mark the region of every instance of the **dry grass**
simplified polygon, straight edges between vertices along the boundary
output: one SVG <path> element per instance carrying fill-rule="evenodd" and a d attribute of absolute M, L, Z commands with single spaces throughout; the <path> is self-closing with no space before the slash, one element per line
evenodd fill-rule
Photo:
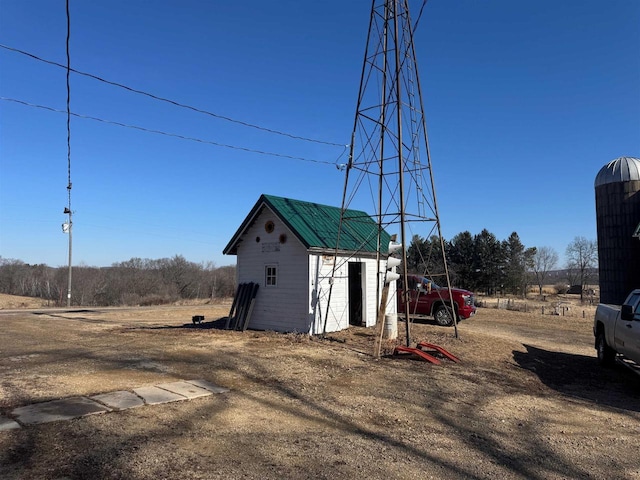
<path fill-rule="evenodd" d="M 0 309 L 29 309 L 36 308 L 47 307 L 49 302 L 46 300 L 30 297 L 19 296 L 3 294 L 0 293 Z"/>
<path fill-rule="evenodd" d="M 537 295 L 530 295 L 525 298 L 512 296 L 502 297 L 488 297 L 480 295 L 477 298 L 478 303 L 484 308 L 488 308 L 503 309 L 530 313 L 534 314 L 578 317 L 587 318 L 592 317 L 597 306 L 597 298 L 591 299 L 585 297 L 584 301 L 580 301 L 580 296 L 567 294 L 560 295 L 556 294 L 550 294 L 541 296 Z"/>
<path fill-rule="evenodd" d="M 229 304 L 138 308 L 64 309 L 18 313 L 0 312 L 0 414 L 8 414 L 15 406 L 67 396 L 94 394 L 181 379 L 201 378 L 231 389 L 229 394 L 30 427 L 0 434 L 0 479 L 59 478 L 107 478 L 136 480 L 166 478 L 214 479 L 353 478 L 420 479 L 430 478 L 515 479 L 640 479 L 640 459 L 631 453 L 640 448 L 640 381 L 623 370 L 603 370 L 596 366 L 590 317 L 545 315 L 491 308 L 480 308 L 476 317 L 459 324 L 460 339 L 453 338 L 453 330 L 425 321 L 412 323 L 412 339 L 440 344 L 463 360 L 460 364 L 445 361 L 439 367 L 409 358 L 372 358 L 374 329 L 352 328 L 323 339 L 302 335 L 252 331 L 243 333 L 220 330 L 213 325 L 229 312 Z M 205 325 L 192 326 L 191 315 L 206 315 Z M 405 329 L 401 322 L 399 343 Z"/>

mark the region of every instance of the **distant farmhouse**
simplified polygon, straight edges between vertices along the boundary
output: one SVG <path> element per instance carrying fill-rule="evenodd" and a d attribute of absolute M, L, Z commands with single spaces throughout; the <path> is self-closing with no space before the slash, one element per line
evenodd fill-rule
<path fill-rule="evenodd" d="M 341 226 L 340 208 L 269 195 L 261 195 L 222 253 L 237 256 L 236 274 L 238 284 L 253 282 L 259 285 L 249 325 L 253 329 L 318 334 L 346 329 L 350 325 L 375 326 L 379 297 L 377 252 L 379 225 L 365 212 L 347 209 Z M 381 229 L 380 236 L 381 253 L 385 256 L 390 238 L 388 233 Z M 387 313 L 396 313 L 395 302 L 390 302 Z M 385 262 L 381 261 L 380 273 L 384 272 Z M 335 253 L 340 230 L 338 254 Z M 336 270 L 332 278 L 335 258 Z M 329 292 L 332 284 L 329 309 Z"/>

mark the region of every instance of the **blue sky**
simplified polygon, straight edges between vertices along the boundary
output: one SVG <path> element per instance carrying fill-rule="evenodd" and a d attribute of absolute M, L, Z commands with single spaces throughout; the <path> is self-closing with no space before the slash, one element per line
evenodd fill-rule
<path fill-rule="evenodd" d="M 640 156 L 640 1 L 632 0 L 593 1 L 429 0 L 415 36 L 434 173 L 444 237 L 448 239 L 465 229 L 477 235 L 484 227 L 503 240 L 516 230 L 526 246 L 552 246 L 561 255 L 576 235 L 596 239 L 593 180 L 601 167 L 618 156 Z M 340 206 L 345 175 L 333 165 L 346 161 L 343 147 L 295 140 L 182 109 L 87 78 L 71 74 L 71 111 L 80 114 L 217 143 L 307 159 L 288 159 L 175 138 L 75 117 L 71 121 L 71 162 L 74 264 L 104 266 L 134 257 L 159 258 L 180 254 L 195 262 L 235 263 L 235 257 L 223 257 L 222 250 L 261 193 Z M 71 66 L 76 69 L 227 117 L 295 135 L 346 145 L 352 130 L 371 5 L 369 1 L 279 1 L 81 1 L 71 0 Z M 66 266 L 68 237 L 61 230 L 67 198 L 66 115 L 0 100 L 0 256 L 32 263 Z M 66 18 L 64 0 L 0 0 L 0 43 L 65 65 Z M 0 96 L 63 110 L 66 106 L 66 71 L 0 47 Z M 418 0 L 409 3 L 415 18 L 423 2 Z"/>

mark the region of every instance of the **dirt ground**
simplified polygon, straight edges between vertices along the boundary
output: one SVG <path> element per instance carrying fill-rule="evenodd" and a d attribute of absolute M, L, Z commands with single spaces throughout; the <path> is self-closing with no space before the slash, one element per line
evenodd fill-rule
<path fill-rule="evenodd" d="M 230 389 L 228 393 L 188 401 L 153 406 L 0 432 L 0 478 L 5 479 L 200 479 L 334 479 L 338 478 L 445 479 L 640 479 L 640 377 L 623 368 L 601 369 L 596 363 L 592 331 L 593 307 L 574 307 L 560 315 L 542 315 L 539 305 L 522 312 L 482 307 L 474 318 L 460 323 L 458 340 L 453 330 L 425 321 L 412 322 L 412 339 L 440 344 L 463 360 L 433 365 L 410 358 L 373 358 L 373 329 L 353 328 L 322 339 L 300 335 L 250 331 L 243 333 L 220 330 L 230 304 L 211 305 L 117 309 L 0 310 L 0 414 L 7 415 L 17 406 L 77 395 L 89 395 L 182 379 L 202 379 Z M 192 326 L 191 315 L 206 315 L 201 327 Z"/>

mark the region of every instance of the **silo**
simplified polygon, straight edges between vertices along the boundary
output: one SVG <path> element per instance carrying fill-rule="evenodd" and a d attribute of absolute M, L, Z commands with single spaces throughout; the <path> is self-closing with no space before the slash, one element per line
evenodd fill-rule
<path fill-rule="evenodd" d="M 640 288 L 640 239 L 633 236 L 640 221 L 640 159 L 632 157 L 620 157 L 610 162 L 601 169 L 595 179 L 596 211 L 599 265 L 600 299 L 601 303 L 621 304 L 632 289 Z"/>

